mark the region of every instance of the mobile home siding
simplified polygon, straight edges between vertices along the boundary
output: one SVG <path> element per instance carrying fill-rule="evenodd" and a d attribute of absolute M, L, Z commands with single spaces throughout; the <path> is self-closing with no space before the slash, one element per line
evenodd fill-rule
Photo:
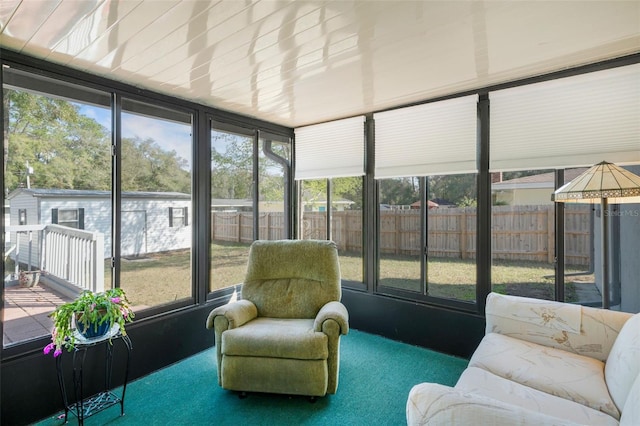
<path fill-rule="evenodd" d="M 187 194 L 157 193 L 126 193 L 122 199 L 122 215 L 121 252 L 123 256 L 186 249 L 191 246 L 191 220 L 187 219 L 187 226 L 170 226 L 169 208 L 182 208 L 191 213 L 191 200 Z M 20 189 L 10 196 L 10 225 L 18 225 L 20 209 L 27 209 L 27 225 L 39 224 L 46 225 L 53 223 L 54 211 L 84 209 L 84 230 L 104 234 L 104 258 L 110 258 L 112 251 L 112 232 L 111 199 L 109 193 L 100 194 L 95 191 L 55 190 L 51 192 L 41 189 L 36 190 Z M 40 235 L 35 231 L 32 235 L 32 266 L 38 266 L 40 255 Z M 20 241 L 20 261 L 26 264 L 29 247 L 28 237 L 22 233 Z M 15 241 L 16 236 L 14 231 L 10 236 L 11 241 Z"/>

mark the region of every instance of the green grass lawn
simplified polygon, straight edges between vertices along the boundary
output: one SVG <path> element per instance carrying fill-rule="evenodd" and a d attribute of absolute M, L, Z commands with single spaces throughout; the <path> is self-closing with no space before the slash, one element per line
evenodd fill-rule
<path fill-rule="evenodd" d="M 189 250 L 168 253 L 151 254 L 139 259 L 122 261 L 121 284 L 134 306 L 155 306 L 191 296 L 191 255 Z M 494 261 L 491 269 L 492 289 L 496 292 L 549 299 L 554 299 L 554 270 L 551 264 L 534 262 Z M 428 295 L 467 301 L 475 300 L 476 265 L 474 260 L 435 258 L 428 261 Z M 244 276 L 250 246 L 246 244 L 217 242 L 211 245 L 211 256 L 210 291 L 241 283 Z M 420 265 L 416 256 L 382 255 L 380 269 L 380 285 L 388 287 L 420 292 Z M 362 281 L 363 260 L 360 256 L 347 253 L 340 256 L 341 271 L 344 280 Z M 567 276 L 565 291 L 567 301 L 575 301 L 574 282 L 593 282 L 593 275 Z M 105 283 L 110 283 L 110 268 L 105 268 Z M 567 274 L 577 272 L 568 269 Z"/>

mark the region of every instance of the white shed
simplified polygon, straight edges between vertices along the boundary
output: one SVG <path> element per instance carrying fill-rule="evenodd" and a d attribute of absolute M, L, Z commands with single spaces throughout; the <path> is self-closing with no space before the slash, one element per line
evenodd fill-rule
<path fill-rule="evenodd" d="M 169 251 L 189 248 L 192 240 L 190 218 L 191 195 L 174 192 L 123 192 L 121 206 L 121 256 L 136 256 L 148 253 Z M 10 204 L 10 225 L 43 225 L 56 224 L 104 235 L 104 258 L 112 257 L 112 200 L 110 191 L 53 189 L 31 189 L 21 188 L 14 191 L 7 197 Z M 37 265 L 41 248 L 38 233 L 31 235 L 32 265 Z M 29 244 L 28 238 L 20 238 L 20 261 L 26 263 Z M 14 232 L 10 241 L 16 241 Z"/>

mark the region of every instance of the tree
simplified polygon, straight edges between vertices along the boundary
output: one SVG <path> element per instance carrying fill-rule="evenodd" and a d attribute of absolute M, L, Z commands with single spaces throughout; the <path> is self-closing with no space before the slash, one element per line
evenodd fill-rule
<path fill-rule="evenodd" d="M 110 187 L 110 166 L 110 141 L 106 129 L 94 120 L 79 113 L 79 106 L 67 101 L 14 90 L 5 90 L 5 102 L 8 107 L 8 152 L 6 156 L 5 187 L 11 191 L 26 182 L 26 162 L 34 171 L 31 181 L 31 186 L 45 188 L 106 189 Z"/>
<path fill-rule="evenodd" d="M 121 150 L 123 172 L 121 177 L 123 191 L 138 191 L 177 192 L 190 193 L 191 181 L 186 161 L 180 158 L 175 151 L 163 151 L 153 139 L 144 139 L 136 138 L 123 138 Z"/>
<path fill-rule="evenodd" d="M 475 205 L 477 197 L 476 182 L 476 174 L 461 174 L 459 175 L 444 175 L 430 176 L 428 179 L 429 190 L 427 198 L 432 199 L 436 198 L 445 200 L 460 207 Z"/>
<path fill-rule="evenodd" d="M 379 186 L 379 200 L 380 204 L 399 205 L 409 205 L 418 200 L 420 195 L 419 184 L 418 178 L 414 177 L 404 177 L 402 178 L 385 179 L 380 181 Z"/>
<path fill-rule="evenodd" d="M 251 138 L 228 133 L 212 132 L 211 163 L 211 197 L 226 199 L 252 199 L 253 172 L 253 139 Z"/>
<path fill-rule="evenodd" d="M 5 143 L 7 150 L 5 157 L 5 187 L 10 191 L 26 184 L 26 164 L 33 168 L 33 175 L 29 177 L 33 188 L 112 190 L 111 139 L 110 131 L 94 119 L 82 113 L 81 104 L 18 90 L 4 90 L 5 118 Z M 173 151 L 164 151 L 153 139 L 123 138 L 121 147 L 122 163 L 122 188 L 127 191 L 165 191 L 190 192 L 190 174 L 187 163 Z"/>

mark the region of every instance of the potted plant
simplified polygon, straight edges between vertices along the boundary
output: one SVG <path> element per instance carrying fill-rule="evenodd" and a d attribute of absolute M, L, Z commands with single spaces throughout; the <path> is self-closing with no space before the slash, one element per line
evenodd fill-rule
<path fill-rule="evenodd" d="M 39 283 L 41 271 L 37 270 L 33 271 L 28 271 L 20 270 L 19 274 L 18 279 L 20 286 L 29 288 L 33 287 Z"/>
<path fill-rule="evenodd" d="M 97 293 L 87 290 L 82 293 L 73 301 L 60 305 L 49 316 L 53 319 L 52 342 L 45 346 L 44 353 L 49 354 L 52 350 L 55 357 L 59 356 L 64 348 L 71 352 L 75 347 L 77 331 L 87 337 L 94 337 L 105 334 L 117 323 L 121 335 L 126 335 L 125 324 L 132 321 L 134 314 L 124 291 L 120 288 L 115 288 L 106 291 Z"/>

